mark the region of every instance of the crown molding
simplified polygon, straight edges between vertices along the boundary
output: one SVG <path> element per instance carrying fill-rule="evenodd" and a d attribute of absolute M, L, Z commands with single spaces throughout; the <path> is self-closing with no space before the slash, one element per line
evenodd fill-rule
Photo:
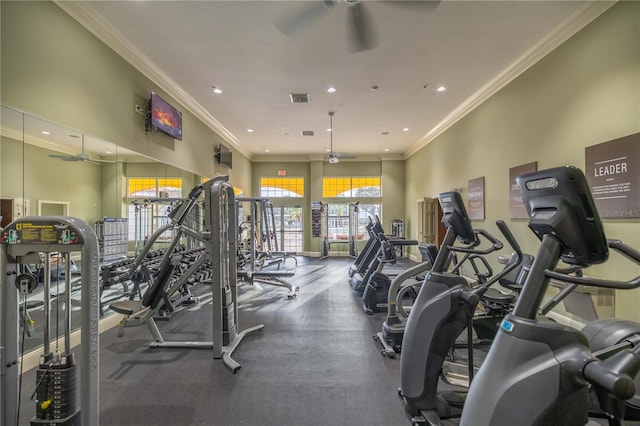
<path fill-rule="evenodd" d="M 134 67 L 155 84 L 183 105 L 186 109 L 200 120 L 230 145 L 250 160 L 252 160 L 252 154 L 243 147 L 237 138 L 191 96 L 185 91 L 118 31 L 111 25 L 94 9 L 90 6 L 89 2 L 58 0 L 53 0 L 54 3 Z"/>
<path fill-rule="evenodd" d="M 616 3 L 618 1 L 590 1 L 584 3 L 553 30 L 499 74 L 471 96 L 435 126 L 415 144 L 405 152 L 407 158 L 409 158 L 452 126 L 500 90 L 566 41 Z"/>

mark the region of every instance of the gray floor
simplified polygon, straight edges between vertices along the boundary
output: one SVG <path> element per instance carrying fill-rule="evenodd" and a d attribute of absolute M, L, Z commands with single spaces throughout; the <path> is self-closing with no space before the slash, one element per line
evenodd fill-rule
<path fill-rule="evenodd" d="M 399 381 L 399 361 L 382 357 L 372 337 L 380 328 L 384 315 L 368 316 L 363 313 L 359 295 L 350 288 L 347 276 L 350 258 L 334 259 L 302 259 L 292 281 L 301 288 L 296 299 L 288 300 L 284 288 L 241 284 L 239 298 L 239 324 L 241 329 L 261 323 L 265 325 L 264 331 L 247 336 L 235 353 L 234 358 L 243 368 L 235 375 L 218 360 L 214 360 L 210 350 L 152 349 L 146 347 L 151 338 L 146 327 L 128 328 L 123 338 L 117 338 L 115 329 L 102 334 L 100 345 L 100 416 L 102 425 L 366 425 L 396 425 L 409 423 L 396 392 Z M 166 340 L 210 340 L 211 306 L 206 300 L 177 314 L 169 321 L 157 322 Z M 35 374 L 31 372 L 24 375 L 21 423 L 26 425 L 35 412 L 34 405 L 29 398 L 35 386 Z"/>

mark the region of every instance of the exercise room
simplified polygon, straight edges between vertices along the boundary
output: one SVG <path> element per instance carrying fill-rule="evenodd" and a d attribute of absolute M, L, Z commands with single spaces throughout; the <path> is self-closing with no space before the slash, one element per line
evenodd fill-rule
<path fill-rule="evenodd" d="M 74 2 L 56 1 L 0 1 L 0 425 L 413 425 L 640 424 L 640 41 L 640 1 L 610 1 L 343 1 Z"/>

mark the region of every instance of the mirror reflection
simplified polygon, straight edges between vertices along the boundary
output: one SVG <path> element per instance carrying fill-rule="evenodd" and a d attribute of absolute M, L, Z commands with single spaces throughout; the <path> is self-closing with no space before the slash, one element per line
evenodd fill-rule
<path fill-rule="evenodd" d="M 155 231 L 168 222 L 168 214 L 177 207 L 193 186 L 202 183 L 202 178 L 121 148 L 115 143 L 98 139 L 79 131 L 2 106 L 1 116 L 0 173 L 0 229 L 13 221 L 28 216 L 72 216 L 80 219 L 92 227 L 98 236 L 101 272 L 101 315 L 110 315 L 109 303 L 143 294 L 148 282 L 132 282 L 129 272 L 132 261 Z M 79 327 L 81 259 L 79 252 L 67 259 L 61 255 L 31 257 L 20 262 L 19 270 L 31 272 L 41 284 L 21 302 L 20 312 L 25 351 L 42 345 L 45 296 L 43 292 L 44 270 L 48 271 L 51 284 L 49 305 L 53 323 L 64 313 L 64 288 L 67 278 L 72 282 L 71 308 L 73 329 Z M 169 232 L 158 237 L 151 249 L 159 252 L 170 245 L 173 237 Z M 180 243 L 187 249 L 192 243 L 186 238 Z M 52 337 L 63 333 L 54 326 L 52 330 Z M 194 224 L 199 223 L 200 218 L 194 218 Z M 194 214 L 201 214 L 196 207 Z"/>

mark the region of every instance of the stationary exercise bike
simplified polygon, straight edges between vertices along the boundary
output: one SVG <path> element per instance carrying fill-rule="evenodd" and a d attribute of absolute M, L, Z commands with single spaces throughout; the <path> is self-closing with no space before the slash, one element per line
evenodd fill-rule
<path fill-rule="evenodd" d="M 524 175 L 516 179 L 530 217 L 529 226 L 541 240 L 541 244 L 514 311 L 505 318 L 486 358 L 470 388 L 461 418 L 460 425 L 514 424 L 585 425 L 592 408 L 590 402 L 592 393 L 596 395 L 600 410 L 604 411 L 611 425 L 619 425 L 624 417 L 625 401 L 635 396 L 634 378 L 640 369 L 640 324 L 627 321 L 623 323 L 604 321 L 588 325 L 584 332 L 559 324 L 539 315 L 539 310 L 551 279 L 572 285 L 582 285 L 618 289 L 640 288 L 640 276 L 627 281 L 619 281 L 567 274 L 573 270 L 607 262 L 610 249 L 640 265 L 640 252 L 619 241 L 607 241 L 585 177 L 579 169 L 572 167 L 561 167 Z M 589 340 L 600 342 L 598 351 L 593 352 Z M 570 266 L 564 270 L 556 270 L 559 260 Z"/>
<path fill-rule="evenodd" d="M 486 264 L 485 256 L 502 248 L 503 244 L 484 230 L 473 230 L 459 192 L 450 192 L 439 195 L 439 199 L 444 215 L 442 222 L 447 230 L 445 237 L 432 269 L 427 275 L 408 317 L 404 333 L 400 370 L 401 382 L 399 393 L 404 400 L 407 413 L 416 424 L 439 424 L 440 419 L 460 416 L 462 400 L 458 394 L 444 395 L 438 391 L 438 384 L 442 371 L 443 363 L 457 339 L 466 328 L 471 328 L 474 314 L 480 298 L 490 286 L 518 267 L 522 258 L 519 246 L 504 223 L 498 220 L 497 225 L 519 259 L 495 275 L 490 274 L 472 288 L 464 277 L 456 274 L 457 266 L 447 272 L 446 263 L 452 253 L 456 252 L 464 256 L 456 265 L 460 265 L 466 258 L 482 259 Z M 468 342 L 469 356 L 469 376 L 473 375 L 473 342 Z M 488 249 L 480 249 L 480 237 L 492 243 Z M 456 240 L 465 245 L 456 246 Z"/>

